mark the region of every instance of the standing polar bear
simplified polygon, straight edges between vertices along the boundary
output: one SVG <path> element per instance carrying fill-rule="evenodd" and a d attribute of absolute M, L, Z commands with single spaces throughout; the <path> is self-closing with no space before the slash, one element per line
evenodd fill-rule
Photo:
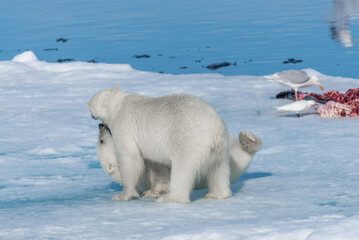
<path fill-rule="evenodd" d="M 124 92 L 117 87 L 100 91 L 91 99 L 87 106 L 91 112 L 93 118 L 99 119 L 108 126 L 111 131 L 121 177 L 123 182 L 123 191 L 114 197 L 114 200 L 125 201 L 139 197 L 137 190 L 146 167 L 145 159 L 156 164 L 161 164 L 170 168 L 169 192 L 158 198 L 157 202 L 165 203 L 169 202 L 184 203 L 190 203 L 189 195 L 194 187 L 196 177 L 205 175 L 209 189 L 205 197 L 216 199 L 223 199 L 231 197 L 229 165 L 229 140 L 228 131 L 225 124 L 216 111 L 208 104 L 198 98 L 182 94 L 176 94 L 155 98 Z"/>
<path fill-rule="evenodd" d="M 260 148 L 262 143 L 260 139 L 247 131 L 244 131 L 239 133 L 239 141 L 236 141 L 236 137 L 230 134 L 229 141 L 230 178 L 231 183 L 235 182 L 248 168 L 255 154 Z M 168 192 L 168 186 L 170 179 L 170 167 L 162 164 L 153 162 L 145 159 L 145 169 L 144 173 L 141 177 L 137 189 L 144 190 L 141 194 L 143 198 L 157 198 Z M 98 149 L 98 155 L 100 163 L 104 170 L 110 177 L 114 181 L 122 185 L 123 185 L 123 182 L 119 168 L 113 139 L 109 128 L 105 124 L 101 123 L 99 126 Z M 196 189 L 208 187 L 204 176 L 197 176 L 194 185 Z"/>

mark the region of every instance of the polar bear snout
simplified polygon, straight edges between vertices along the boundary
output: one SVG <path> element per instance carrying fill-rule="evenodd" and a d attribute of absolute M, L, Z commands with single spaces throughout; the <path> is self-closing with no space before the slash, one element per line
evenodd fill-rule
<path fill-rule="evenodd" d="M 98 118 L 94 117 L 92 108 L 90 104 L 91 103 L 87 103 L 86 105 L 88 109 L 89 109 L 91 113 L 91 117 L 95 120 L 98 120 L 96 119 Z"/>

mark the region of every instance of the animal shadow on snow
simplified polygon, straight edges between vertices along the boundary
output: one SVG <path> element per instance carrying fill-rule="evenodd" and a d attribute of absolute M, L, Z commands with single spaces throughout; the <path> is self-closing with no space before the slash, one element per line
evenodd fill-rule
<path fill-rule="evenodd" d="M 237 194 L 243 187 L 246 181 L 259 178 L 269 177 L 273 175 L 272 173 L 268 172 L 251 172 L 247 173 L 246 171 L 235 183 L 231 184 L 231 188 L 233 196 Z M 208 192 L 207 188 L 203 189 L 200 189 L 192 191 L 190 198 L 191 202 L 201 199 L 203 199 L 204 195 Z M 122 191 L 123 187 L 119 184 L 115 182 L 111 182 L 108 186 L 109 190 L 114 190 L 119 192 Z"/>
<path fill-rule="evenodd" d="M 238 180 L 231 185 L 231 188 L 233 196 L 240 192 L 243 187 L 244 186 L 246 181 L 259 178 L 269 177 L 273 175 L 272 173 L 268 172 L 251 172 L 247 173 L 245 172 Z"/>
<path fill-rule="evenodd" d="M 250 173 L 245 172 L 239 179 L 232 184 L 231 185 L 232 194 L 233 196 L 240 192 L 243 187 L 244 186 L 246 181 L 259 178 L 269 177 L 273 175 L 272 173 L 268 172 L 248 172 Z M 196 190 L 192 191 L 191 196 L 190 195 L 191 202 L 194 201 L 198 200 L 203 198 L 204 196 L 208 191 L 208 189 L 199 189 L 201 190 Z"/>
<path fill-rule="evenodd" d="M 112 190 L 119 191 L 119 192 L 123 190 L 123 187 L 119 184 L 113 181 L 108 185 L 108 189 Z"/>

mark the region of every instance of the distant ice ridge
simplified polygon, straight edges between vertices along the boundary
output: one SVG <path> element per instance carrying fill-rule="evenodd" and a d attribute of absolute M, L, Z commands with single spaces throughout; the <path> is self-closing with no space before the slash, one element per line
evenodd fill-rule
<path fill-rule="evenodd" d="M 43 61 L 39 61 L 36 56 L 32 51 L 27 51 L 12 58 L 12 62 L 23 63 L 36 69 L 39 69 L 47 71 L 58 72 L 69 71 L 77 69 L 85 70 L 88 69 L 99 69 L 99 67 L 104 70 L 109 70 L 113 69 L 114 70 L 131 71 L 134 69 L 130 65 L 126 64 L 100 64 L 102 63 L 97 64 L 82 62 L 76 62 L 57 64 L 59 63 L 48 63 Z"/>
<path fill-rule="evenodd" d="M 12 61 L 17 62 L 22 62 L 24 63 L 29 62 L 33 62 L 38 61 L 37 57 L 35 55 L 32 51 L 27 51 L 23 53 L 16 56 L 12 59 Z"/>
<path fill-rule="evenodd" d="M 262 239 L 319 240 L 338 239 L 357 240 L 359 219 L 359 174 L 358 139 L 357 134 L 358 118 L 322 119 L 314 112 L 306 114 L 299 119 L 294 116 L 277 112 L 273 107 L 283 105 L 291 101 L 272 98 L 286 87 L 269 83 L 262 76 L 225 76 L 218 74 L 197 74 L 175 75 L 138 71 L 127 64 L 107 64 L 78 62 L 64 63 L 50 63 L 38 60 L 32 52 L 25 52 L 14 57 L 12 61 L 0 61 L 0 239 L 143 239 L 236 239 L 255 240 Z M 258 153 L 249 169 L 238 181 L 231 185 L 233 197 L 224 201 L 214 201 L 203 199 L 206 190 L 194 191 L 191 197 L 192 203 L 187 206 L 154 204 L 153 200 L 143 199 L 121 203 L 111 202 L 111 198 L 123 188 L 112 182 L 101 168 L 97 158 L 96 144 L 98 132 L 98 122 L 92 119 L 85 105 L 98 90 L 116 85 L 127 91 L 153 96 L 159 96 L 180 92 L 198 96 L 212 105 L 224 119 L 230 132 L 236 135 L 242 130 L 249 130 L 263 139 L 263 148 Z M 358 86 L 359 79 L 328 76 L 311 69 L 304 69 L 317 75 L 326 90 L 337 90 L 341 92 Z M 313 92 L 320 91 L 313 87 L 305 90 Z"/>

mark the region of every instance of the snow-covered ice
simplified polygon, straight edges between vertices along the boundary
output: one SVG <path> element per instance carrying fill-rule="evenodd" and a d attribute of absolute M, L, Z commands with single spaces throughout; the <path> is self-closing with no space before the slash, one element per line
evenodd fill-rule
<path fill-rule="evenodd" d="M 257 76 L 225 76 L 217 74 L 200 74 L 170 75 L 139 71 L 126 64 L 97 64 L 80 62 L 64 63 L 50 63 L 39 61 L 32 52 L 23 52 L 11 61 L 0 61 L 0 239 L 243 239 L 256 240 L 260 239 L 317 240 L 340 239 L 351 240 L 358 239 L 359 211 L 359 157 L 358 118 L 323 119 L 313 112 L 298 118 L 294 115 L 277 112 L 273 107 L 287 104 L 289 100 L 277 100 L 272 97 L 284 88 Z M 206 190 L 195 190 L 191 196 L 192 203 L 188 205 L 168 204 L 156 204 L 153 200 L 143 199 L 126 202 L 112 202 L 111 198 L 121 190 L 121 186 L 111 181 L 98 163 L 96 145 L 98 131 L 97 122 L 91 118 L 85 104 L 98 90 L 118 85 L 124 90 L 152 96 L 158 96 L 178 92 L 187 93 L 200 97 L 215 107 L 226 122 L 231 133 L 237 134 L 240 130 L 249 130 L 263 139 L 263 148 L 255 157 L 248 171 L 232 186 L 233 198 L 221 201 L 203 199 Z M 312 69 L 305 70 L 316 74 L 326 89 L 342 91 L 358 87 L 359 80 L 324 75 Z M 307 90 L 317 92 L 317 88 L 313 87 Z"/>

